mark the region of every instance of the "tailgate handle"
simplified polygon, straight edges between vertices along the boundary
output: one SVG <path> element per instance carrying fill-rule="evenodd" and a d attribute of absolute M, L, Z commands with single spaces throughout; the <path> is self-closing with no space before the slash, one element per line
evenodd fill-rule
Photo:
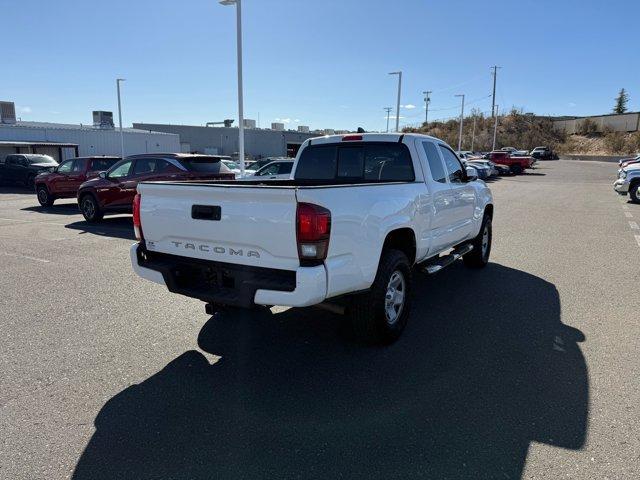
<path fill-rule="evenodd" d="M 208 220 L 219 221 L 221 218 L 221 206 L 199 205 L 192 205 L 191 213 L 192 219 Z"/>

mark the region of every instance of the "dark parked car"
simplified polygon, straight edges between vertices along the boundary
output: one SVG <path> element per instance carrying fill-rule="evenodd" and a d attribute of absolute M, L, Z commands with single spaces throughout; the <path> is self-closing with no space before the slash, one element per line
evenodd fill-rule
<path fill-rule="evenodd" d="M 52 172 L 59 165 L 51 156 L 39 154 L 10 154 L 5 157 L 3 162 L 0 162 L 0 181 L 11 183 L 20 183 L 30 188 L 34 188 L 36 176 L 42 172 Z"/>
<path fill-rule="evenodd" d="M 43 206 L 51 206 L 57 198 L 76 198 L 78 189 L 82 183 L 89 179 L 97 177 L 100 172 L 109 170 L 122 157 L 108 156 L 93 156 L 76 158 L 63 161 L 54 171 L 41 173 L 35 178 L 35 184 L 38 201 Z"/>
<path fill-rule="evenodd" d="M 78 190 L 77 196 L 80 209 L 86 220 L 90 222 L 99 222 L 106 213 L 131 213 L 133 200 L 136 193 L 138 183 L 145 181 L 179 181 L 202 180 L 234 180 L 235 176 L 220 160 L 227 157 L 192 154 L 142 154 L 128 157 L 116 163 L 106 172 L 101 172 L 98 177 L 84 182 Z"/>

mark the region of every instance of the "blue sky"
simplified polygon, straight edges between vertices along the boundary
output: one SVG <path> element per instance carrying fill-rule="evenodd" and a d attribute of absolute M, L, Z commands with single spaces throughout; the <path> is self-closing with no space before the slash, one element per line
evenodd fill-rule
<path fill-rule="evenodd" d="M 610 112 L 618 90 L 624 86 L 631 94 L 630 110 L 640 110 L 640 57 L 638 52 L 640 4 L 637 0 L 428 0 L 243 0 L 245 117 L 259 119 L 263 127 L 281 118 L 291 127 L 384 129 L 384 106 L 395 106 L 396 80 L 386 72 L 404 71 L 401 124 L 419 123 L 424 115 L 422 90 L 433 90 L 429 118 L 453 117 L 458 111 L 456 93 L 466 93 L 468 109 L 490 110 L 491 65 L 499 64 L 497 103 L 504 107 L 516 106 L 540 114 L 586 115 Z M 91 123 L 91 110 L 116 110 L 115 77 L 127 78 L 123 88 L 123 114 L 125 126 L 135 122 L 197 124 L 237 117 L 234 8 L 220 6 L 217 0 L 0 0 L 3 30 L 0 99 L 15 101 L 22 120 Z"/>

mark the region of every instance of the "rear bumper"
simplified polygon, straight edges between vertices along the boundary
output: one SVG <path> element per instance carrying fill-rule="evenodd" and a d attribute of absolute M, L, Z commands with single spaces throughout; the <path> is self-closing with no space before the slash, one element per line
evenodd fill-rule
<path fill-rule="evenodd" d="M 199 299 L 205 302 L 249 308 L 255 304 L 300 307 L 308 306 L 320 303 L 325 299 L 327 290 L 326 271 L 323 265 L 312 267 L 299 267 L 294 271 L 263 268 L 194 259 L 178 256 L 146 251 L 141 244 L 133 244 L 130 250 L 131 261 L 134 271 L 143 278 L 166 286 L 171 292 Z"/>

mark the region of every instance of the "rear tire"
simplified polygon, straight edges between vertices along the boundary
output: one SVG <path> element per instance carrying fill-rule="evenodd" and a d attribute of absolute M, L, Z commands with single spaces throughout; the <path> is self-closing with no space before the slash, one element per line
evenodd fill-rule
<path fill-rule="evenodd" d="M 55 199 L 48 191 L 47 187 L 43 185 L 38 185 L 36 189 L 37 197 L 38 201 L 42 207 L 49 207 L 53 205 Z"/>
<path fill-rule="evenodd" d="M 490 216 L 485 214 L 479 233 L 472 242 L 473 248 L 471 251 L 463 256 L 463 263 L 469 268 L 474 268 L 476 269 L 485 267 L 488 264 L 491 250 L 492 238 L 492 220 Z"/>
<path fill-rule="evenodd" d="M 638 189 L 640 186 L 640 182 L 635 182 L 630 184 L 629 189 L 629 197 L 632 203 L 640 203 L 640 198 L 638 195 Z"/>
<path fill-rule="evenodd" d="M 95 197 L 91 194 L 85 194 L 80 200 L 79 206 L 82 213 L 86 221 L 90 223 L 96 223 L 101 221 L 104 215 L 99 206 Z"/>
<path fill-rule="evenodd" d="M 519 165 L 512 165 L 510 168 L 511 172 L 515 175 L 517 175 L 522 174 L 523 170 L 521 166 Z"/>
<path fill-rule="evenodd" d="M 383 252 L 375 279 L 368 293 L 354 296 L 351 303 L 350 314 L 356 339 L 363 343 L 372 345 L 392 343 L 400 336 L 406 325 L 411 305 L 411 297 L 412 275 L 409 262 L 405 254 L 401 251 L 392 249 Z"/>

